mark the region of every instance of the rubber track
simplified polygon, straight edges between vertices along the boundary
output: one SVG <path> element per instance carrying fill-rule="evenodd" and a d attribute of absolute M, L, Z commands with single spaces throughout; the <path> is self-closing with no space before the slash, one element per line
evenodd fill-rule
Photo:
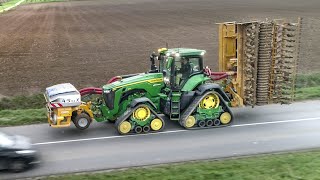
<path fill-rule="evenodd" d="M 118 117 L 115 123 L 115 126 L 118 131 L 118 127 L 120 124 L 121 123 L 129 118 L 136 109 L 143 106 L 144 105 L 146 104 L 139 104 L 139 105 L 133 108 L 128 108 L 122 115 Z M 163 125 L 162 125 L 161 129 L 160 129 L 157 131 L 152 131 L 152 129 L 149 129 L 151 130 L 147 133 L 153 133 L 162 131 L 165 126 L 165 122 L 151 107 L 147 105 L 152 113 L 158 118 L 162 121 Z M 123 134 L 121 135 L 128 135 L 137 134 L 131 130 L 129 133 Z M 141 135 L 143 133 L 142 131 Z M 119 133 L 121 134 L 120 131 Z"/>
<path fill-rule="evenodd" d="M 234 116 L 233 115 L 233 114 L 228 106 L 219 93 L 218 93 L 214 91 L 210 91 L 200 96 L 196 97 L 186 110 L 183 112 L 181 117 L 179 121 L 180 125 L 187 129 L 203 129 L 216 128 L 229 126 L 232 124 Z M 220 98 L 220 102 L 222 102 L 224 106 L 231 115 L 231 121 L 229 124 L 217 126 L 205 127 L 196 127 L 186 128 L 185 125 L 187 119 L 192 113 L 204 97 L 208 95 L 209 94 L 213 94 L 211 93 L 216 93 L 219 97 Z"/>

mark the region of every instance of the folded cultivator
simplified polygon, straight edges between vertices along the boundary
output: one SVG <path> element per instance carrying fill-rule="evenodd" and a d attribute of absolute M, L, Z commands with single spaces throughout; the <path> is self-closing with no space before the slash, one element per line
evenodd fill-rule
<path fill-rule="evenodd" d="M 262 22 L 256 21 L 252 22 L 240 23 L 233 22 L 220 24 L 220 55 L 219 66 L 220 71 L 226 71 L 237 70 L 237 75 L 234 79 L 232 86 L 243 99 L 244 105 L 262 105 L 274 103 L 289 103 L 294 100 L 295 82 L 299 52 L 301 25 L 301 18 L 297 23 L 293 23 L 282 20 L 277 20 Z"/>

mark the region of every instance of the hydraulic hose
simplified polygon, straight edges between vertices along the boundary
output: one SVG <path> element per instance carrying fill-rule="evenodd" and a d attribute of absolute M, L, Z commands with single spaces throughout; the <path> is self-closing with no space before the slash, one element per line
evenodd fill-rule
<path fill-rule="evenodd" d="M 102 90 L 103 92 L 102 88 L 90 87 L 86 88 L 84 88 L 79 91 L 81 96 L 83 96 L 89 94 L 102 94 Z"/>

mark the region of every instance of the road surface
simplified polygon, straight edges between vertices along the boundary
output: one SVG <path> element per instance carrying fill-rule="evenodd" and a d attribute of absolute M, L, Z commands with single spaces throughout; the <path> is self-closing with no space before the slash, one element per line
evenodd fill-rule
<path fill-rule="evenodd" d="M 93 123 L 91 127 L 84 131 L 78 130 L 74 127 L 59 129 L 50 128 L 47 124 L 0 128 L 0 131 L 23 135 L 30 137 L 35 147 L 41 152 L 42 162 L 40 166 L 23 173 L 13 174 L 6 171 L 0 172 L 0 179 L 8 179 L 39 176 L 54 174 L 89 171 L 166 163 L 195 160 L 221 158 L 225 157 L 277 152 L 314 148 L 320 147 L 320 101 L 309 101 L 296 103 L 289 105 L 273 105 L 251 108 L 250 107 L 234 109 L 236 119 L 232 126 L 223 128 L 196 130 L 186 130 L 180 127 L 178 123 L 167 121 L 167 125 L 163 132 L 152 134 L 139 135 L 119 136 L 112 124 L 106 123 Z"/>

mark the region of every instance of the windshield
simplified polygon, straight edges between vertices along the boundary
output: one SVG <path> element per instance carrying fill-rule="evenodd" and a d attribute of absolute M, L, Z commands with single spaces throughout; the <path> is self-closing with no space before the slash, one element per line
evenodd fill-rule
<path fill-rule="evenodd" d="M 182 56 L 178 55 L 179 56 L 166 56 L 162 59 L 164 60 L 163 64 L 164 80 L 165 84 L 169 87 L 173 86 L 176 88 L 181 88 L 189 79 L 192 75 L 196 74 L 201 72 L 203 68 L 202 61 L 202 57 L 194 55 L 195 56 Z"/>
<path fill-rule="evenodd" d="M 13 145 L 14 143 L 14 142 L 11 136 L 9 136 L 1 132 L 0 133 L 0 147 L 9 147 Z"/>
<path fill-rule="evenodd" d="M 173 60 L 174 60 L 173 57 L 168 56 L 170 57 L 165 57 L 164 61 L 164 65 L 163 70 L 165 72 L 164 81 L 168 86 L 170 83 L 171 67 Z"/>

